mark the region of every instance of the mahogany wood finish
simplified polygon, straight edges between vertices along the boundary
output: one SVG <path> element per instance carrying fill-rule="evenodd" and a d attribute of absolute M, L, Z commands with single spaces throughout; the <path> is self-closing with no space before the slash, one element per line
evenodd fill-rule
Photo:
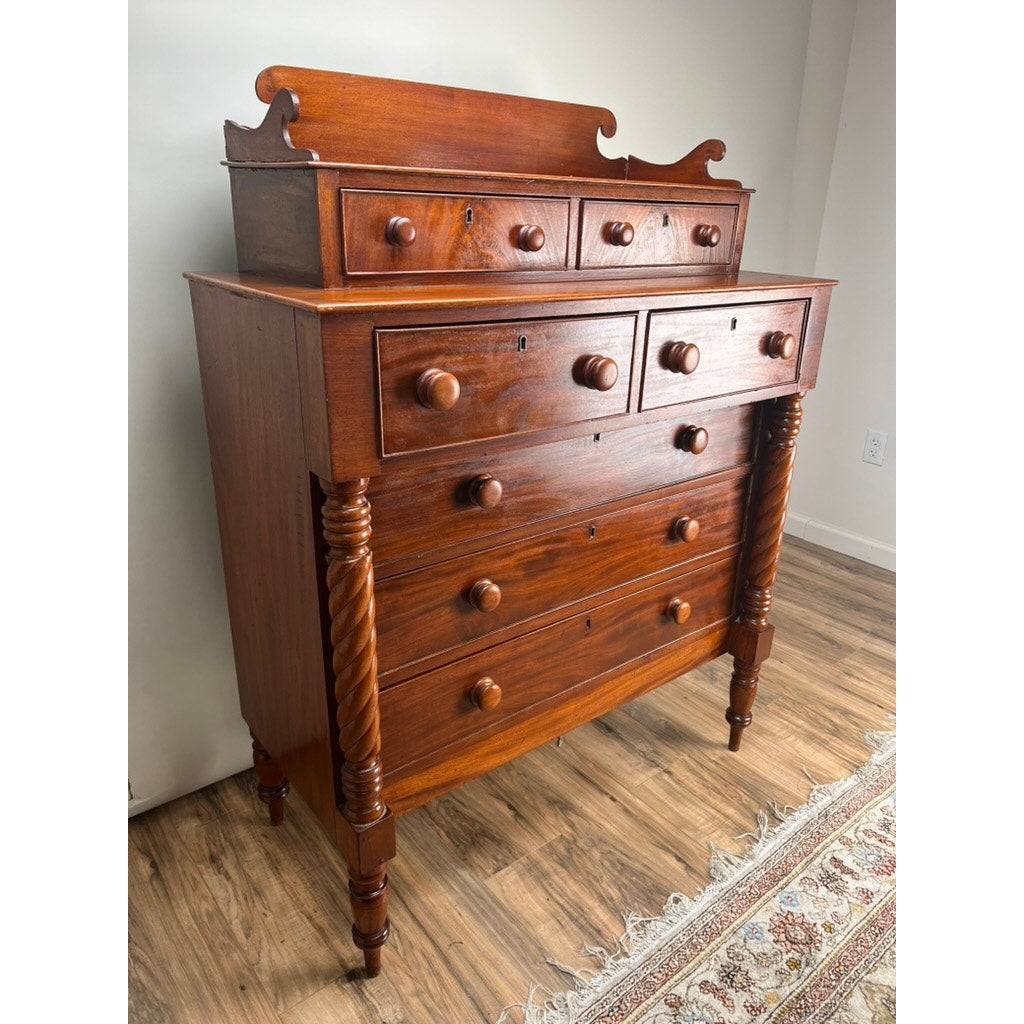
<path fill-rule="evenodd" d="M 680 431 L 677 442 L 678 447 L 683 450 L 695 455 L 701 455 L 706 451 L 710 442 L 710 437 L 708 431 L 705 427 L 696 425 L 687 425 Z"/>
<path fill-rule="evenodd" d="M 738 751 L 743 729 L 750 724 L 761 664 L 769 654 L 774 630 L 767 619 L 771 606 L 796 451 L 796 439 L 801 425 L 803 392 L 775 400 L 769 416 L 765 458 L 762 464 L 751 540 L 748 553 L 741 608 L 729 635 L 729 650 L 734 656 L 734 669 L 730 685 L 730 702 L 725 716 L 730 726 L 729 749 Z"/>
<path fill-rule="evenodd" d="M 351 830 L 349 853 L 350 892 L 354 917 L 353 940 L 364 953 L 367 975 L 373 976 L 380 972 L 380 949 L 388 937 L 386 860 L 394 845 L 393 821 L 382 800 L 381 742 L 378 701 L 374 582 L 369 542 L 371 534 L 370 509 L 365 497 L 367 479 L 336 483 L 320 481 L 326 497 L 322 510 L 324 536 L 328 545 L 326 578 L 338 740 L 344 760 L 341 771 L 342 815 Z M 380 837 L 372 835 L 376 830 L 387 834 L 382 850 Z"/>
<path fill-rule="evenodd" d="M 426 273 L 565 269 L 567 264 L 568 200 L 470 195 L 441 195 L 343 190 L 342 195 L 345 270 L 348 275 Z"/>
<path fill-rule="evenodd" d="M 267 804 L 271 826 L 282 825 L 284 818 L 284 801 L 289 791 L 289 784 L 281 770 L 250 730 L 250 736 L 252 740 L 253 762 L 259 781 L 257 789 L 260 800 Z"/>
<path fill-rule="evenodd" d="M 698 457 L 679 448 L 676 441 L 681 424 L 678 420 L 663 421 L 493 454 L 489 450 L 435 457 L 410 469 L 394 468 L 387 476 L 371 480 L 369 495 L 377 525 L 374 548 L 379 577 L 392 575 L 396 558 L 419 565 L 446 554 L 446 545 L 477 548 L 496 541 L 496 534 L 529 528 L 533 533 L 541 524 L 577 510 L 748 465 L 754 457 L 755 407 L 739 406 L 716 410 L 700 417 L 709 434 L 709 445 Z M 472 494 L 473 483 L 485 474 L 502 481 L 501 501 L 482 512 Z"/>
<path fill-rule="evenodd" d="M 702 629 L 729 619 L 738 563 L 732 557 L 607 604 L 590 605 L 570 617 L 386 689 L 381 692 L 381 714 L 388 770 L 397 772 L 428 754 L 474 734 L 499 730 L 506 719 L 531 714 L 534 706 L 587 680 L 671 644 L 682 642 Z M 481 676 L 490 678 L 501 687 L 501 702 L 490 714 L 482 715 L 472 695 Z M 693 615 L 666 614 L 667 607 L 682 593 Z"/>
<path fill-rule="evenodd" d="M 707 206 L 676 204 L 609 203 L 586 200 L 582 203 L 579 267 L 587 269 L 618 266 L 641 267 L 730 264 L 732 256 L 731 244 L 737 227 L 738 210 L 736 206 Z M 713 231 L 709 228 L 708 220 L 714 223 Z M 710 242 L 712 234 L 718 240 Z"/>
<path fill-rule="evenodd" d="M 558 424 L 584 421 L 628 412 L 628 379 L 619 377 L 617 367 L 632 365 L 635 317 L 606 317 L 593 319 L 495 323 L 412 330 L 382 330 L 377 332 L 384 446 L 385 453 L 396 453 L 537 430 Z M 438 405 L 420 391 L 425 372 L 431 375 L 425 387 L 443 381 Z M 431 363 L 443 354 L 441 369 Z M 596 348 L 601 356 L 589 363 Z M 589 377 L 582 368 L 591 365 Z"/>
<path fill-rule="evenodd" d="M 484 711 L 494 711 L 498 706 L 502 697 L 502 688 L 489 677 L 483 677 L 474 685 L 470 695 L 471 699 L 475 706 Z"/>
<path fill-rule="evenodd" d="M 259 128 L 225 125 L 239 274 L 189 275 L 242 711 L 252 732 L 260 795 L 279 824 L 289 784 L 306 801 L 346 860 L 355 943 L 369 975 L 377 974 L 388 933 L 388 864 L 396 854 L 394 817 L 728 651 L 735 660 L 727 716 L 736 750 L 774 632 L 768 618 L 803 394 L 815 383 L 832 282 L 739 270 L 750 190 L 707 173 L 725 146 L 709 139 L 671 166 L 601 156 L 595 135 L 615 133 L 613 116 L 602 108 L 275 66 L 260 74 L 256 92 L 271 107 Z"/>
<path fill-rule="evenodd" d="M 498 505 L 503 495 L 503 486 L 497 478 L 487 473 L 476 476 L 470 483 L 468 489 L 468 495 L 473 504 L 483 509 L 492 509 Z"/>
<path fill-rule="evenodd" d="M 388 673 L 406 664 L 509 627 L 519 629 L 536 616 L 718 552 L 733 548 L 741 541 L 743 512 L 748 492 L 747 477 L 735 477 L 712 485 L 658 498 L 613 513 L 580 517 L 566 527 L 377 581 L 381 671 Z M 700 534 L 688 543 L 679 541 L 674 528 L 682 513 L 701 522 Z"/>
<path fill-rule="evenodd" d="M 648 334 L 641 408 L 648 409 L 694 401 L 713 395 L 745 391 L 798 380 L 797 356 L 807 310 L 806 301 L 727 306 L 704 310 L 698 309 L 652 315 Z M 676 368 L 680 346 L 693 345 L 700 350 L 698 365 L 689 373 L 680 373 Z"/>
<path fill-rule="evenodd" d="M 461 387 L 456 376 L 436 368 L 429 368 L 420 374 L 416 382 L 416 393 L 421 406 L 443 412 L 454 407 L 461 394 Z"/>

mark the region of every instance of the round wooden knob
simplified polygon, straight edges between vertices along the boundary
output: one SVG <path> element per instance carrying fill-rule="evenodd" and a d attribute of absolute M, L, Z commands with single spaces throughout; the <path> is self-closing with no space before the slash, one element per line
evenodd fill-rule
<path fill-rule="evenodd" d="M 461 391 L 459 381 L 454 375 L 436 368 L 429 368 L 421 373 L 417 380 L 417 395 L 420 403 L 426 407 L 440 411 L 446 411 L 451 409 L 459 399 Z"/>
<path fill-rule="evenodd" d="M 793 334 L 776 331 L 770 337 L 768 343 L 768 355 L 772 358 L 780 358 L 784 360 L 789 360 L 795 355 L 797 348 L 797 341 Z"/>
<path fill-rule="evenodd" d="M 414 224 L 408 217 L 394 216 L 388 220 L 385 231 L 386 240 L 390 245 L 398 247 L 407 247 L 412 245 L 416 237 L 416 230 Z"/>
<path fill-rule="evenodd" d="M 718 226 L 714 225 L 700 224 L 696 229 L 696 235 L 697 243 L 703 247 L 713 247 L 718 245 L 721 239 L 721 232 Z"/>
<path fill-rule="evenodd" d="M 491 711 L 499 706 L 502 696 L 502 689 L 491 677 L 482 677 L 474 686 L 470 694 L 473 704 L 482 710 Z"/>
<path fill-rule="evenodd" d="M 471 501 L 481 508 L 488 509 L 495 507 L 501 500 L 503 493 L 503 486 L 498 479 L 489 474 L 481 474 L 474 478 L 469 485 L 469 496 Z"/>
<path fill-rule="evenodd" d="M 608 240 L 612 245 L 621 246 L 626 246 L 630 245 L 634 238 L 635 233 L 633 225 L 628 222 L 612 222 L 608 224 Z"/>
<path fill-rule="evenodd" d="M 685 451 L 698 455 L 705 451 L 709 442 L 708 430 L 694 425 L 690 425 L 684 428 L 679 436 L 677 443 L 678 447 Z"/>
<path fill-rule="evenodd" d="M 517 244 L 520 249 L 527 252 L 536 252 L 541 250 L 545 243 L 545 234 L 542 228 L 536 225 L 523 225 L 519 227 L 517 234 Z"/>
<path fill-rule="evenodd" d="M 501 592 L 500 587 L 489 579 L 483 578 L 474 583 L 469 592 L 469 601 L 476 609 L 482 612 L 490 612 L 497 608 L 501 600 Z"/>
<path fill-rule="evenodd" d="M 669 619 L 677 624 L 682 624 L 686 622 L 690 616 L 692 609 L 690 604 L 677 597 L 675 597 L 670 600 L 666 610 L 666 614 Z"/>
<path fill-rule="evenodd" d="M 697 369 L 700 359 L 700 351 L 696 344 L 681 342 L 677 342 L 670 347 L 667 353 L 666 360 L 668 369 L 674 372 L 685 374 L 691 374 Z"/>
<path fill-rule="evenodd" d="M 676 520 L 672 529 L 673 535 L 678 539 L 687 543 L 693 542 L 698 537 L 700 530 L 700 524 L 697 519 L 687 516 L 683 516 Z"/>
<path fill-rule="evenodd" d="M 584 385 L 590 389 L 605 392 L 614 387 L 618 377 L 618 368 L 616 362 L 611 358 L 598 355 L 592 355 L 587 358 L 582 367 L 582 376 Z"/>

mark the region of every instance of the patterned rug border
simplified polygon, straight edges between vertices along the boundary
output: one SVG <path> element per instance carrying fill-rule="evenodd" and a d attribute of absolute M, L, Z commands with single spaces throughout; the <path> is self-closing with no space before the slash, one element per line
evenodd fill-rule
<path fill-rule="evenodd" d="M 573 969 L 552 959 L 547 961 L 570 977 L 576 986 L 574 991 L 551 993 L 538 984 L 532 987 L 526 1004 L 507 1007 L 495 1024 L 508 1024 L 512 1010 L 523 1014 L 523 1024 L 577 1024 L 582 1016 L 640 965 L 657 946 L 688 927 L 727 889 L 745 874 L 767 859 L 795 833 L 816 817 L 824 807 L 841 799 L 846 792 L 864 783 L 895 756 L 896 732 L 868 731 L 863 738 L 874 749 L 871 758 L 850 776 L 830 784 L 813 786 L 805 804 L 798 808 L 772 809 L 780 823 L 770 826 L 768 812 L 762 810 L 758 816 L 758 828 L 753 845 L 739 856 L 713 847 L 710 868 L 713 881 L 693 899 L 677 892 L 669 896 L 660 915 L 654 918 L 644 918 L 632 912 L 624 916 L 625 930 L 612 952 L 596 946 L 583 949 L 580 956 L 596 959 L 601 966 L 597 970 Z M 536 998 L 543 990 L 547 997 L 543 1004 L 537 1004 Z"/>

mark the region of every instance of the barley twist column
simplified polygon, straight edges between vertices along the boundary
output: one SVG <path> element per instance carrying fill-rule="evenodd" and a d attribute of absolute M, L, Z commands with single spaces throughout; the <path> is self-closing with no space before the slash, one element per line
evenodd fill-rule
<path fill-rule="evenodd" d="M 329 546 L 326 576 L 339 743 L 344 759 L 340 784 L 344 800 L 341 812 L 349 832 L 346 840 L 350 879 L 349 888 L 353 912 L 353 941 L 364 953 L 367 974 L 372 977 L 380 972 L 381 949 L 389 934 L 387 911 L 387 861 L 394 853 L 394 824 L 382 798 L 373 565 L 369 544 L 371 532 L 370 507 L 365 495 L 369 480 L 363 478 L 339 483 L 321 481 L 326 498 L 322 510 L 324 536 Z"/>
<path fill-rule="evenodd" d="M 771 605 L 789 496 L 798 435 L 802 417 L 801 404 L 804 392 L 776 399 L 769 414 L 767 436 L 756 498 L 756 506 L 740 610 L 730 629 L 728 649 L 734 656 L 734 669 L 730 684 L 730 703 L 725 716 L 730 725 L 729 750 L 738 751 L 743 729 L 750 724 L 761 664 L 769 654 L 774 630 L 767 620 Z"/>

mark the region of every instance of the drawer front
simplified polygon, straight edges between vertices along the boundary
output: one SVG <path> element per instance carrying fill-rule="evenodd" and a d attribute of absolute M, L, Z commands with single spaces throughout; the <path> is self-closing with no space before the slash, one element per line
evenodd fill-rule
<path fill-rule="evenodd" d="M 640 409 L 653 409 L 720 395 L 733 394 L 797 381 L 807 301 L 795 301 L 685 310 L 650 314 Z"/>
<path fill-rule="evenodd" d="M 498 728 L 510 717 L 602 673 L 671 644 L 681 644 L 700 630 L 731 617 L 738 562 L 731 557 L 624 598 L 595 606 L 559 622 L 381 691 L 382 762 L 388 774 L 439 748 L 482 731 Z"/>
<path fill-rule="evenodd" d="M 512 197 L 342 190 L 344 268 L 347 274 L 385 274 L 460 271 L 566 270 L 569 200 Z"/>
<path fill-rule="evenodd" d="M 731 263 L 735 242 L 738 207 L 727 205 L 617 203 L 583 201 L 581 215 L 579 269 L 621 267 L 700 266 L 727 265 Z"/>
<path fill-rule="evenodd" d="M 708 446 L 698 455 L 679 447 L 680 432 L 691 420 L 666 421 L 599 433 L 491 456 L 485 451 L 457 461 L 448 460 L 415 470 L 395 471 L 373 481 L 368 496 L 373 510 L 375 563 L 379 567 L 389 559 L 438 549 L 438 545 L 461 543 L 591 506 L 744 465 L 753 458 L 756 411 L 753 404 L 701 413 L 691 421 L 708 432 Z"/>
<path fill-rule="evenodd" d="M 382 673 L 624 584 L 740 543 L 749 478 L 739 477 L 636 505 L 621 511 L 580 520 L 571 526 L 378 581 L 375 586 L 379 666 Z"/>
<path fill-rule="evenodd" d="M 631 315 L 577 319 L 491 323 L 415 329 L 381 329 L 376 331 L 381 397 L 382 441 L 384 454 L 413 451 L 531 431 L 627 413 L 636 317 Z"/>

